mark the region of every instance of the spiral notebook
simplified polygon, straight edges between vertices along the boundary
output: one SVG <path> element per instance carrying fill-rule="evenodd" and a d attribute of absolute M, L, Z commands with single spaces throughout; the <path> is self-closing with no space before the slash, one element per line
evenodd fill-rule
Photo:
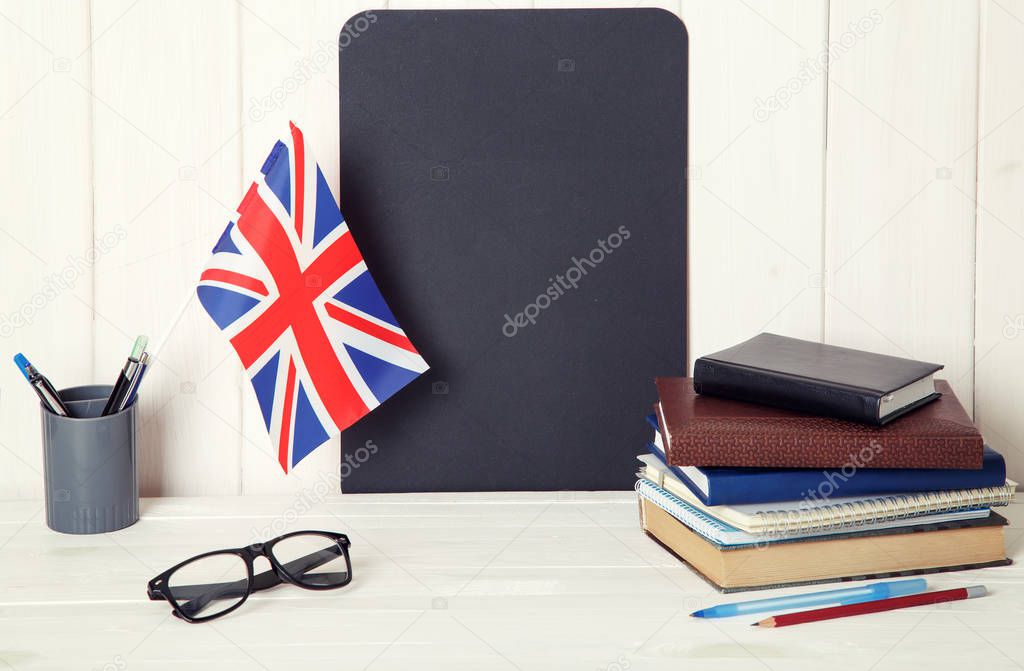
<path fill-rule="evenodd" d="M 823 539 L 839 534 L 890 530 L 922 525 L 930 525 L 984 518 L 989 515 L 989 508 L 967 509 L 910 517 L 892 519 L 871 523 L 864 523 L 833 527 L 824 527 L 803 531 L 751 533 L 732 526 L 682 499 L 645 478 L 641 478 L 636 485 L 636 490 L 641 497 L 668 513 L 704 538 L 720 546 L 735 547 L 762 544 L 766 541 L 779 542 L 798 540 Z"/>
<path fill-rule="evenodd" d="M 820 535 L 850 528 L 878 528 L 940 522 L 938 515 L 955 515 L 947 519 L 960 519 L 988 515 L 988 507 L 1008 505 L 1016 488 L 1016 482 L 1007 480 L 1003 486 L 961 490 L 897 494 L 866 498 L 833 498 L 829 500 L 776 502 L 764 504 L 727 505 L 707 506 L 652 454 L 637 456 L 644 465 L 640 475 L 688 506 L 724 525 L 727 529 L 716 531 L 711 527 L 709 532 L 725 537 L 730 536 L 729 529 L 742 532 L 761 539 L 768 535 L 774 538 Z M 713 538 L 724 545 L 750 541 L 734 540 L 730 542 Z"/>

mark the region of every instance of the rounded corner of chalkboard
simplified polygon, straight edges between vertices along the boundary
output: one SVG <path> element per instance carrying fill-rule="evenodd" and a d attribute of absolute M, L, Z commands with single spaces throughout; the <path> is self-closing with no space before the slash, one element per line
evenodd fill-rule
<path fill-rule="evenodd" d="M 680 37 L 685 47 L 688 43 L 689 35 L 687 27 L 681 16 L 669 9 L 661 7 L 649 7 L 642 10 L 648 11 L 655 15 L 659 16 L 661 20 L 671 23 L 673 28 L 680 31 Z"/>

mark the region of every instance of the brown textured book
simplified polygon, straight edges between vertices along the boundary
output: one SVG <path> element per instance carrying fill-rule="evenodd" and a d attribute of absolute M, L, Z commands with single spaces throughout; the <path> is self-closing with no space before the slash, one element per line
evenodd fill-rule
<path fill-rule="evenodd" d="M 660 401 L 656 407 L 669 463 L 678 466 L 719 466 L 781 468 L 918 468 L 979 469 L 983 463 L 983 439 L 945 380 L 935 380 L 935 387 L 941 398 L 881 427 L 824 417 L 806 415 L 761 405 L 695 394 L 691 378 L 656 378 Z"/>
<path fill-rule="evenodd" d="M 727 548 L 713 544 L 657 506 L 642 498 L 640 504 L 641 528 L 660 544 L 689 565 L 719 590 L 727 592 L 825 582 L 874 579 L 1007 565 L 1003 531 L 1006 520 L 995 513 L 984 519 L 877 532 L 850 533 L 839 536 Z"/>

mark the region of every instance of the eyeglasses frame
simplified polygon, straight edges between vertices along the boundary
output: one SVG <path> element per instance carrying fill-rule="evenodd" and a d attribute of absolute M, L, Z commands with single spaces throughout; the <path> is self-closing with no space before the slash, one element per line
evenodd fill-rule
<path fill-rule="evenodd" d="M 289 533 L 264 542 L 238 548 L 216 550 L 200 554 L 185 560 L 166 570 L 149 581 L 147 588 L 147 597 L 153 601 L 168 601 L 172 607 L 174 616 L 190 623 L 202 623 L 226 615 L 240 607 L 252 593 L 265 590 L 286 583 L 305 589 L 319 591 L 337 589 L 348 585 L 352 579 L 352 568 L 349 550 L 351 543 L 348 537 L 343 533 L 314 530 L 302 530 Z M 232 555 L 240 557 L 243 561 L 247 572 L 247 591 L 237 603 L 224 610 L 208 616 L 194 617 L 187 614 L 174 598 L 168 585 L 168 580 L 173 573 L 184 566 L 196 561 L 216 555 Z M 304 584 L 292 578 L 287 569 L 273 555 L 273 546 L 282 541 L 299 535 L 319 535 L 332 540 L 338 544 L 342 551 L 347 567 L 347 578 L 341 584 L 320 586 Z M 265 557 L 271 565 L 271 570 L 254 575 L 254 560 L 259 557 Z"/>

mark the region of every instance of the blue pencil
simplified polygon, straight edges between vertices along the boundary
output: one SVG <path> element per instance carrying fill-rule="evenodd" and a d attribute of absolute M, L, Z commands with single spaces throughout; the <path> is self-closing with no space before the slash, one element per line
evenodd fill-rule
<path fill-rule="evenodd" d="M 859 587 L 832 590 L 719 605 L 693 612 L 691 617 L 710 618 L 725 617 L 771 611 L 780 611 L 827 604 L 847 605 L 924 592 L 927 588 L 927 581 L 919 578 L 880 583 Z"/>

